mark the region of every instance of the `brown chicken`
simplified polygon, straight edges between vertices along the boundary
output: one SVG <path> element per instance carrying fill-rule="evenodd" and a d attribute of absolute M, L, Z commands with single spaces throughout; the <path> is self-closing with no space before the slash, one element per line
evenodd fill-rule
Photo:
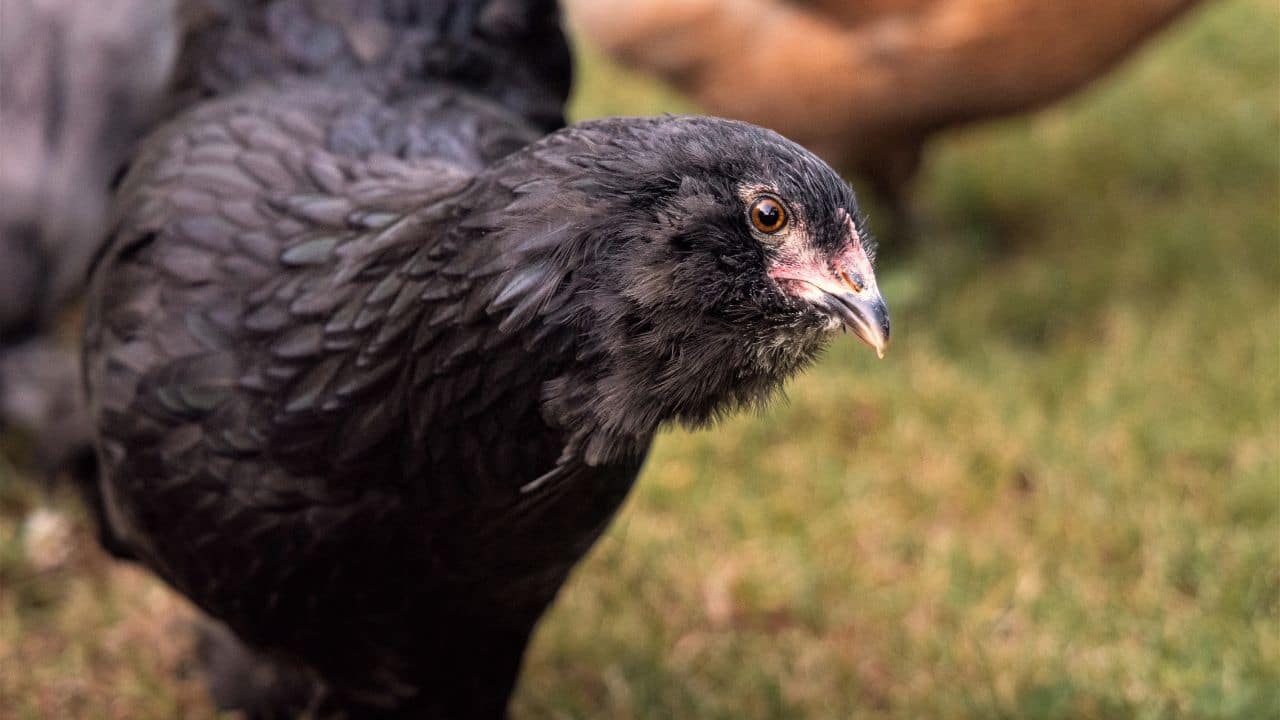
<path fill-rule="evenodd" d="M 1116 64 L 1199 0 L 806 0 L 568 0 L 567 5 L 575 27 L 623 64 L 667 79 L 711 113 L 748 120 L 780 131 L 834 163 L 867 179 L 897 215 L 903 216 L 908 186 L 919 165 L 923 144 L 931 134 L 955 125 L 1034 109 L 1073 92 Z"/>

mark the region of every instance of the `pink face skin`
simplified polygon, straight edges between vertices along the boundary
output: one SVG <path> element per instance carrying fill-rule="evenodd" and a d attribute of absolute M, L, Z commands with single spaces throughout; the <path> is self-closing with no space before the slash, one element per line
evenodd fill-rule
<path fill-rule="evenodd" d="M 848 233 L 846 243 L 835 256 L 827 256 L 813 247 L 803 227 L 795 228 L 781 241 L 777 257 L 768 274 L 784 292 L 811 303 L 830 316 L 830 330 L 843 325 L 876 351 L 881 358 L 889 343 L 889 322 L 886 308 L 878 290 L 873 268 L 851 217 L 842 208 L 841 213 Z"/>

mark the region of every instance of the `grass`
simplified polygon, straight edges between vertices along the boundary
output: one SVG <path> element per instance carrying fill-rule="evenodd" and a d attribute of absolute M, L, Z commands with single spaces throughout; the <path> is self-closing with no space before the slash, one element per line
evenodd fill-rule
<path fill-rule="evenodd" d="M 1214 2 L 1098 86 L 1049 112 L 951 135 L 935 145 L 918 197 L 928 221 L 917 251 L 886 256 L 881 285 L 895 315 L 895 344 L 884 362 L 846 340 L 789 388 L 789 402 L 702 433 L 666 432 L 623 514 L 573 579 L 537 634 L 513 709 L 516 719 L 617 718 L 1280 718 L 1280 78 L 1280 10 L 1265 0 Z M 44 568 L 24 548 L 24 518 L 39 500 L 11 468 L 0 466 L 0 718 L 134 718 L 211 717 L 186 656 L 185 604 L 137 571 L 114 566 L 91 548 L 74 509 L 71 554 Z M 688 109 L 680 99 L 589 56 L 572 109 L 576 117 Z"/>

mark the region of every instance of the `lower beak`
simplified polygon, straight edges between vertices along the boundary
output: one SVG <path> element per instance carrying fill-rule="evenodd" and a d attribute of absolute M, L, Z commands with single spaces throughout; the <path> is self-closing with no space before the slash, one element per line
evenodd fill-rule
<path fill-rule="evenodd" d="M 890 342 L 890 321 L 887 308 L 882 298 L 876 293 L 832 292 L 824 288 L 819 288 L 822 292 L 821 301 L 827 311 L 842 322 L 844 326 L 862 341 L 875 350 L 879 358 L 883 358 L 884 353 Z"/>

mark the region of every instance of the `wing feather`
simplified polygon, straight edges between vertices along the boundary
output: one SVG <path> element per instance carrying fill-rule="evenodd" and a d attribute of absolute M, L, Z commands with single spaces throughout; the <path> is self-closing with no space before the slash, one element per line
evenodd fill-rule
<path fill-rule="evenodd" d="M 401 420 L 383 404 L 364 401 L 394 377 L 415 334 L 443 331 L 443 323 L 416 323 L 422 301 L 438 319 L 458 314 L 469 286 L 464 282 L 430 284 L 403 271 L 404 264 L 434 245 L 456 248 L 432 220 L 433 208 L 458 195 L 471 182 L 472 172 L 454 163 L 431 158 L 353 157 L 333 153 L 317 141 L 325 135 L 314 118 L 340 113 L 345 99 L 335 92 L 297 91 L 240 96 L 207 104 L 164 130 L 145 147 L 122 189 L 117 214 L 120 220 L 96 275 L 96 301 L 90 311 L 90 379 L 98 417 L 118 420 L 104 425 L 108 444 L 158 447 L 166 465 L 202 448 L 243 458 L 267 454 L 288 471 L 274 482 L 305 481 L 329 442 L 343 462 L 358 463 L 362 450 L 381 444 Z M 414 263 L 420 274 L 440 259 Z M 232 407 L 229 387 L 240 392 Z M 167 421 L 183 421 L 170 431 Z"/>

